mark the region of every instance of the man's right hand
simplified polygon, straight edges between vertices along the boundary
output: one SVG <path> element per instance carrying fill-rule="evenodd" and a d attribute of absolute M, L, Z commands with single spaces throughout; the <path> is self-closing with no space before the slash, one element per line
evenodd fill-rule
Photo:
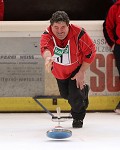
<path fill-rule="evenodd" d="M 50 57 L 46 57 L 45 60 L 45 70 L 49 73 L 51 71 L 53 60 L 54 62 L 54 58 Z"/>

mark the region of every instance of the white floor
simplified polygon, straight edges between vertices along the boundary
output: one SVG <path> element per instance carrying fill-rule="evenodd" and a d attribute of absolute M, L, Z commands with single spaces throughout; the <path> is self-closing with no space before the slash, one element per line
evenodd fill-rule
<path fill-rule="evenodd" d="M 55 140 L 51 139 L 46 136 L 46 132 L 50 129 L 54 128 L 57 124 L 57 123 L 52 121 L 50 115 L 46 113 L 0 113 L 0 149 L 3 150 L 119 150 L 120 148 L 120 116 L 113 112 L 114 113 L 102 113 L 97 112 L 93 113 L 87 113 L 84 122 L 84 127 L 80 129 L 75 129 L 71 128 L 72 120 L 60 123 L 62 124 L 60 125 L 72 131 L 72 137 L 69 138 L 65 140 Z"/>

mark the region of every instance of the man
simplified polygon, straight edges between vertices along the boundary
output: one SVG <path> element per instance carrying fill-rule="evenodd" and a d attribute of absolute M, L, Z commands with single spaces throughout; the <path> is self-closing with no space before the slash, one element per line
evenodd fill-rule
<path fill-rule="evenodd" d="M 119 76 L 119 80 L 120 78 L 120 0 L 117 0 L 110 8 L 108 12 L 105 20 L 103 24 L 103 33 L 106 40 L 108 44 L 111 48 L 114 47 L 113 53 L 115 58 L 116 64 L 116 66 L 118 70 Z M 120 113 L 120 100 L 119 102 L 115 109 L 115 112 Z M 120 87 L 120 79 L 118 84 L 119 84 Z"/>
<path fill-rule="evenodd" d="M 3 21 L 4 13 L 4 1 L 2 0 L 0 0 L 0 21 Z"/>
<path fill-rule="evenodd" d="M 85 116 L 86 112 L 86 109 L 88 105 L 88 94 L 89 88 L 87 84 L 85 84 L 85 73 L 88 68 L 95 58 L 96 50 L 95 46 L 93 42 L 84 29 L 83 29 L 72 24 L 69 24 L 70 21 L 68 16 L 66 12 L 62 11 L 56 11 L 52 16 L 50 20 L 50 25 L 42 35 L 41 38 L 40 44 L 41 50 L 41 54 L 45 60 L 45 66 L 47 71 L 49 72 L 51 71 L 55 77 L 56 78 L 60 93 L 61 97 L 68 100 L 69 103 L 71 107 L 71 114 L 73 118 L 73 125 L 72 123 L 73 128 L 81 128 L 83 125 L 83 120 Z"/>

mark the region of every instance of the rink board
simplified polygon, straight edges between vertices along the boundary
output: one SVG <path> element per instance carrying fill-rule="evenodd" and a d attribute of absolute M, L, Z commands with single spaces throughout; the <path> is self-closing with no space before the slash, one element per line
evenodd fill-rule
<path fill-rule="evenodd" d="M 33 99 L 34 98 L 28 97 L 24 98 L 22 97 L 16 98 L 18 97 L 13 98 L 9 98 L 9 97 L 7 98 L 0 98 L 0 112 L 44 112 L 43 108 L 40 107 Z M 116 106 L 118 103 L 120 99 L 120 96 L 98 96 L 94 97 L 89 97 L 89 105 L 87 109 L 87 111 L 114 111 Z M 60 98 L 56 99 L 58 100 L 54 102 L 53 99 L 46 98 L 48 99 L 38 99 L 41 103 L 43 105 L 49 110 L 52 111 L 56 111 L 56 109 L 58 106 L 60 107 L 62 111 L 69 111 L 70 109 L 70 107 L 67 100 Z"/>

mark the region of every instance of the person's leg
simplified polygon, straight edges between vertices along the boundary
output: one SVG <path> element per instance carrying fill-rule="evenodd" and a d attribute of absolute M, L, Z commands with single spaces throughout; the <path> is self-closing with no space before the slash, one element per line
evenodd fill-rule
<path fill-rule="evenodd" d="M 116 66 L 118 70 L 119 76 L 119 80 L 120 78 L 120 45 L 116 44 L 114 48 L 114 51 L 113 51 L 116 63 Z M 120 100 L 115 109 L 116 114 L 117 113 L 120 114 Z M 120 79 L 119 81 L 119 86 L 120 84 Z"/>
<path fill-rule="evenodd" d="M 114 48 L 113 54 L 114 54 L 116 64 L 117 70 L 118 68 L 119 77 L 120 79 L 120 45 L 116 44 Z"/>
<path fill-rule="evenodd" d="M 88 106 L 88 95 L 89 89 L 88 85 L 85 85 L 83 90 L 80 90 L 80 89 L 76 87 L 76 81 L 70 80 L 69 85 L 69 92 L 68 101 L 71 106 L 71 113 L 74 120 L 73 125 L 73 127 L 82 127 L 84 118 L 86 114 L 86 109 Z M 80 124 L 76 122 L 79 121 L 77 122 L 81 121 L 81 125 L 78 125 Z"/>
<path fill-rule="evenodd" d="M 71 106 L 71 113 L 74 120 L 73 123 L 73 127 L 82 127 L 83 123 L 83 120 L 86 114 L 86 109 L 88 106 L 89 100 L 88 102 L 88 98 L 89 86 L 88 85 L 84 85 L 84 89 L 80 90 L 80 88 L 77 88 L 76 84 L 76 80 L 71 80 L 71 78 L 72 77 L 78 72 L 80 68 L 78 68 L 72 73 L 71 77 L 69 78 L 69 90 L 68 101 Z"/>
<path fill-rule="evenodd" d="M 71 80 L 71 76 L 72 77 L 79 71 L 80 67 L 78 67 L 72 74 L 68 79 L 62 80 L 56 79 L 57 81 L 58 86 L 61 97 L 64 97 L 62 98 L 67 99 L 69 104 L 70 104 L 71 108 L 71 114 L 73 118 L 74 122 L 73 120 L 73 127 L 82 127 L 83 123 L 83 119 L 84 119 L 86 113 L 86 109 L 88 105 L 88 95 L 89 89 L 88 85 L 85 85 L 83 90 L 81 90 L 78 88 L 77 88 L 76 84 L 76 80 Z M 74 124 L 75 122 L 75 126 Z M 77 121 L 79 122 L 76 122 Z"/>
<path fill-rule="evenodd" d="M 83 123 L 83 118 L 84 120 L 85 114 L 86 112 L 85 107 L 81 106 L 84 105 L 82 101 L 83 97 L 82 99 L 82 95 L 80 99 L 78 92 L 79 93 L 80 90 L 78 88 L 76 92 L 76 83 L 77 82 L 73 81 L 71 79 L 72 78 L 64 80 L 61 80 L 57 79 L 57 82 L 59 90 L 61 97 L 62 97 L 67 100 L 71 107 L 71 114 L 73 118 L 73 127 L 78 127 L 76 128 L 80 127 L 78 128 L 82 127 Z M 70 85 L 69 87 L 71 87 L 68 93 L 68 84 L 69 83 Z M 73 84 L 73 86 L 71 83 L 68 82 L 70 79 L 70 82 L 72 81 Z"/>

